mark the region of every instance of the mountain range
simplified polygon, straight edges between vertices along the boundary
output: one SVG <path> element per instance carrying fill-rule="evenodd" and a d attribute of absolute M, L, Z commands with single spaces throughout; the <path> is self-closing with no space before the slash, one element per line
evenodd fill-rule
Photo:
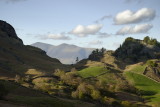
<path fill-rule="evenodd" d="M 49 44 L 38 42 L 30 45 L 36 47 L 37 47 L 43 50 L 47 53 L 47 55 L 53 58 L 56 58 L 60 60 L 60 62 L 62 62 L 64 64 L 72 64 L 76 63 L 76 58 L 78 57 L 79 60 L 85 59 L 88 58 L 88 57 L 94 49 L 95 48 L 85 48 L 79 47 L 75 45 L 72 45 L 64 43 L 57 46 Z"/>

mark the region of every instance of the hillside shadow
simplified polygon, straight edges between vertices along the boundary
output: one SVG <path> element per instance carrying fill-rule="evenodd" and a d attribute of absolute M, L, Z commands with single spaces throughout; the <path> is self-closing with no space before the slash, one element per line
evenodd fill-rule
<path fill-rule="evenodd" d="M 143 86 L 150 86 L 145 84 L 138 84 L 140 83 L 134 85 Z"/>
<path fill-rule="evenodd" d="M 140 90 L 140 92 L 141 94 L 147 96 L 145 95 L 150 96 L 157 94 L 157 92 L 153 91 Z"/>
<path fill-rule="evenodd" d="M 73 69 L 74 68 L 75 68 L 79 71 L 88 67 L 86 65 L 88 60 L 89 59 L 84 59 L 82 60 L 77 63 L 73 65 L 71 65 Z"/>

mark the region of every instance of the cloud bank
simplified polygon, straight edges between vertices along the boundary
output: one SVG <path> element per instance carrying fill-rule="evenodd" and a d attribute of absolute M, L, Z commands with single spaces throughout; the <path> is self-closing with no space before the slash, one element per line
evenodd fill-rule
<path fill-rule="evenodd" d="M 62 40 L 70 40 L 70 38 L 69 37 L 62 34 L 49 34 L 48 36 L 47 34 L 47 39 Z"/>
<path fill-rule="evenodd" d="M 126 10 L 117 14 L 114 19 L 114 24 L 120 25 L 123 24 L 128 24 L 137 23 L 150 21 L 154 19 L 156 15 L 156 14 L 155 10 L 147 8 L 143 8 L 135 12 L 128 10 Z"/>
<path fill-rule="evenodd" d="M 154 26 L 150 24 L 139 24 L 141 25 L 137 25 L 133 27 L 131 26 L 126 26 L 120 29 L 116 34 L 116 35 L 120 35 L 133 34 L 145 33 L 149 33 L 147 32 Z"/>
<path fill-rule="evenodd" d="M 71 34 L 75 35 L 79 37 L 85 37 L 89 35 L 94 35 L 98 32 L 100 31 L 103 26 L 102 24 L 92 24 L 94 25 L 82 26 L 84 25 L 79 25 L 73 29 L 70 33 Z"/>
<path fill-rule="evenodd" d="M 35 37 L 46 40 L 47 39 L 60 40 L 70 40 L 72 39 L 68 36 L 63 35 L 65 34 L 59 33 L 61 34 L 51 34 L 39 35 L 35 36 Z"/>

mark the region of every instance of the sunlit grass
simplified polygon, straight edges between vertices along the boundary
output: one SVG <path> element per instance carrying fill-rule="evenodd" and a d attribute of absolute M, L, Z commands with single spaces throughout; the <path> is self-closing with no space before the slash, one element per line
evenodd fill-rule
<path fill-rule="evenodd" d="M 78 71 L 78 74 L 84 78 L 90 77 L 94 77 L 103 73 L 107 71 L 108 70 L 103 67 L 88 67 L 90 68 L 86 68 L 80 71 Z"/>
<path fill-rule="evenodd" d="M 125 72 L 125 76 L 126 76 L 128 80 L 134 84 L 136 88 L 140 90 L 143 97 L 149 100 L 149 103 L 154 104 L 158 103 L 159 101 L 160 103 L 160 83 L 158 83 L 142 75 L 132 72 Z"/>

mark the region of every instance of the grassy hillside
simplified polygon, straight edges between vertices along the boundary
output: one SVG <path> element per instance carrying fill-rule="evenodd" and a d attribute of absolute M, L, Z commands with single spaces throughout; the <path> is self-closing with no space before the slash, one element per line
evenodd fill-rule
<path fill-rule="evenodd" d="M 84 78 L 90 77 L 94 77 L 103 73 L 107 72 L 108 70 L 103 67 L 88 67 L 90 68 L 86 68 L 80 71 L 78 71 L 78 74 Z"/>
<path fill-rule="evenodd" d="M 160 83 L 158 83 L 152 80 L 147 77 L 143 76 L 143 75 L 132 72 L 125 72 L 125 75 L 129 81 L 133 83 L 137 89 L 138 88 L 140 90 L 140 94 L 145 98 L 148 99 L 148 103 L 151 104 L 159 104 L 160 100 Z"/>
<path fill-rule="evenodd" d="M 141 74 L 143 73 L 147 65 L 143 65 L 139 63 L 140 64 L 137 64 L 131 65 L 127 67 L 126 71 L 130 71 Z"/>

